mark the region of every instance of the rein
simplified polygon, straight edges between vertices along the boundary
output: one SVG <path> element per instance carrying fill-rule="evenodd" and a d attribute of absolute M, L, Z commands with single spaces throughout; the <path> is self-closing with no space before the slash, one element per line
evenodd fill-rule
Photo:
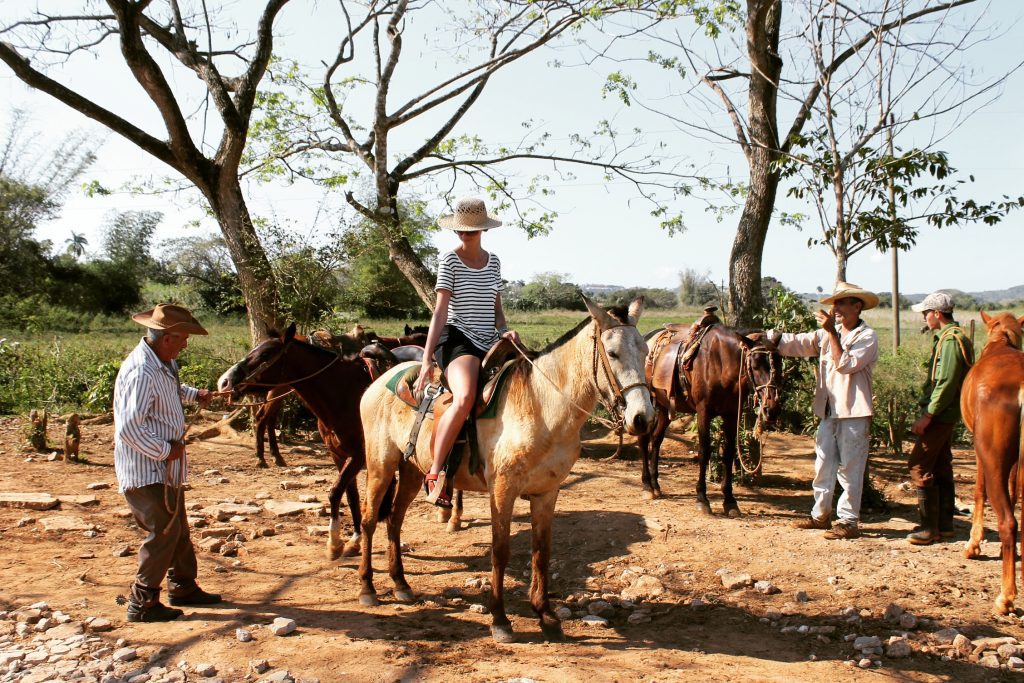
<path fill-rule="evenodd" d="M 281 350 L 272 358 L 259 365 L 252 371 L 239 383 L 234 385 L 236 388 L 245 386 L 254 387 L 267 387 L 271 388 L 281 386 L 283 383 L 265 383 L 252 381 L 251 378 L 255 377 L 261 374 L 283 357 L 289 345 L 285 343 Z M 311 379 L 324 372 L 342 357 L 336 354 L 331 361 L 321 368 L 301 378 L 294 380 L 290 380 L 287 384 L 293 387 L 290 391 L 294 391 L 294 385 Z"/>
<path fill-rule="evenodd" d="M 764 445 L 764 433 L 762 425 L 762 420 L 765 400 L 762 395 L 773 388 L 777 392 L 775 367 L 771 357 L 772 352 L 764 348 L 747 349 L 744 345 L 741 349 L 741 365 L 739 375 L 740 380 L 745 374 L 753 389 L 752 396 L 756 417 L 753 433 L 758 443 L 758 456 L 756 465 L 748 467 L 742 456 L 742 448 L 741 437 L 745 415 L 743 409 L 743 393 L 741 387 L 737 385 L 737 393 L 736 446 L 737 457 L 743 470 L 748 474 L 755 474 L 761 467 L 763 461 Z M 755 379 L 750 361 L 750 355 L 769 355 L 769 377 L 767 382 L 759 385 Z"/>
<path fill-rule="evenodd" d="M 594 348 L 592 370 L 593 374 L 592 381 L 597 393 L 599 402 L 616 418 L 614 422 L 593 414 L 593 410 L 588 410 L 582 407 L 562 391 L 560 386 L 537 366 L 522 346 L 514 340 L 510 339 L 517 352 L 543 377 L 554 387 L 555 391 L 574 407 L 581 412 L 609 429 L 618 433 L 621 437 L 624 427 L 624 417 L 622 411 L 625 405 L 624 393 L 635 387 L 642 386 L 646 387 L 646 382 L 637 382 L 623 388 L 611 371 L 610 362 L 607 357 L 607 352 L 600 337 L 600 330 L 596 330 L 594 336 Z M 600 353 L 606 375 L 606 380 L 613 388 L 615 395 L 615 399 L 611 406 L 606 399 L 598 382 L 598 357 Z"/>

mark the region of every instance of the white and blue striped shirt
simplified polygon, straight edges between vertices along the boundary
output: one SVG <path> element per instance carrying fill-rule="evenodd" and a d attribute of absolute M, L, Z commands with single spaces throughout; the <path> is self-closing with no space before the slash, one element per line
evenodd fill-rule
<path fill-rule="evenodd" d="M 436 290 L 446 289 L 452 292 L 449 302 L 447 322 L 462 331 L 473 344 L 485 352 L 499 339 L 495 327 L 497 294 L 503 289 L 500 260 L 495 254 L 489 252 L 487 264 L 478 270 L 466 266 L 453 250 L 442 256 L 439 262 Z M 442 334 L 441 343 L 445 340 Z"/>
<path fill-rule="evenodd" d="M 120 492 L 158 483 L 165 483 L 166 459 L 170 453 L 170 441 L 182 440 L 185 430 L 185 421 L 182 402 L 195 403 L 198 397 L 198 390 L 181 384 L 178 378 L 178 368 L 175 362 L 163 363 L 143 339 L 123 362 L 116 378 L 114 393 L 114 464 Z M 181 485 L 186 481 L 187 469 L 185 457 L 172 464 L 170 484 Z"/>

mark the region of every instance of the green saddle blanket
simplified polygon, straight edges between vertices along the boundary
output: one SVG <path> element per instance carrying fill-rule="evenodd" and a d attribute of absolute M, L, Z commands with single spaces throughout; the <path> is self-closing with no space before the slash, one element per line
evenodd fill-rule
<path fill-rule="evenodd" d="M 506 361 L 498 368 L 494 369 L 478 389 L 474 415 L 478 419 L 488 419 L 496 417 L 498 399 L 502 392 L 510 371 L 516 360 L 514 358 Z M 418 363 L 414 363 L 404 370 L 395 374 L 386 384 L 387 388 L 409 406 L 414 409 L 419 407 L 419 402 L 414 395 L 412 389 L 418 379 L 422 366 Z"/>

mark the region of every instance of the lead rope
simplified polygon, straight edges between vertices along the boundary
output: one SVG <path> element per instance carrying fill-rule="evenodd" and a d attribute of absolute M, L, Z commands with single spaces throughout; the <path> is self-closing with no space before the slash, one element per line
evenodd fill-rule
<path fill-rule="evenodd" d="M 185 453 L 177 461 L 165 463 L 163 501 L 166 512 L 170 515 L 170 519 L 161 534 L 166 535 L 175 524 L 181 510 L 181 504 L 182 498 L 180 489 L 184 484 Z M 187 433 L 201 414 L 201 407 L 197 405 L 195 412 L 185 420 L 185 428 L 181 440 L 184 444 Z M 173 489 L 175 493 L 173 506 L 169 500 L 169 492 Z"/>
<path fill-rule="evenodd" d="M 764 442 L 763 430 L 758 429 L 761 419 L 759 409 L 756 420 L 754 432 L 758 445 L 758 455 L 756 465 L 752 468 L 748 467 L 743 458 L 743 445 L 741 439 L 745 417 L 743 409 L 743 396 L 741 383 L 746 371 L 752 384 L 755 407 L 757 403 L 757 399 L 759 388 L 750 371 L 748 350 L 745 347 L 741 348 L 740 379 L 737 385 L 738 401 L 736 427 L 736 450 L 737 458 L 744 472 L 752 476 L 760 470 L 763 462 Z"/>

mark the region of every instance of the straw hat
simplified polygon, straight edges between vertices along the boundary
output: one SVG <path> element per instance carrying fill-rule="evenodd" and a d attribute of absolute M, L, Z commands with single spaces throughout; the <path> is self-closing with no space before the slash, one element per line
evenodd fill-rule
<path fill-rule="evenodd" d="M 502 225 L 502 222 L 489 216 L 484 201 L 478 198 L 462 198 L 456 202 L 453 214 L 440 217 L 437 224 L 442 227 L 465 232 L 483 231 Z"/>
<path fill-rule="evenodd" d="M 151 310 L 135 314 L 132 319 L 145 327 L 180 334 L 207 335 L 208 333 L 186 308 L 171 304 L 159 304 Z"/>
<path fill-rule="evenodd" d="M 846 298 L 856 298 L 863 302 L 863 310 L 867 310 L 876 307 L 879 303 L 879 296 L 854 284 L 845 282 L 838 282 L 832 295 L 821 300 L 820 303 L 825 304 L 833 304 L 836 300 Z"/>

